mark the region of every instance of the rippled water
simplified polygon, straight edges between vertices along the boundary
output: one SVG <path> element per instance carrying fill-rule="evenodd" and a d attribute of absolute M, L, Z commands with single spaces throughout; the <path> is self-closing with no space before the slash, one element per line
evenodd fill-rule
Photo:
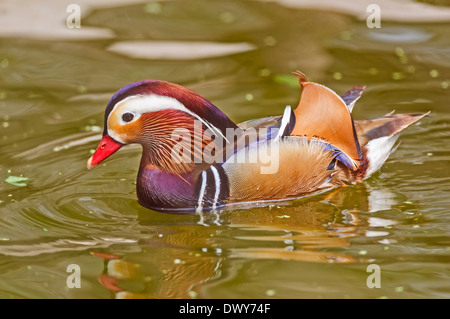
<path fill-rule="evenodd" d="M 0 180 L 0 227 L 0 298 L 12 298 L 330 298 L 449 298 L 450 120 L 450 44 L 448 36 L 450 9 L 432 1 L 382 1 L 382 28 L 366 28 L 366 1 L 340 2 L 327 6 L 324 1 L 278 1 L 178 1 L 144 2 L 99 1 L 95 6 L 78 0 L 82 11 L 81 29 L 67 29 L 65 25 L 67 1 L 27 2 L 29 11 L 8 0 L 0 5 Z M 350 186 L 300 200 L 262 207 L 242 207 L 204 216 L 162 214 L 141 207 L 136 201 L 135 182 L 141 149 L 128 145 L 93 171 L 86 171 L 86 161 L 98 143 L 106 103 L 116 90 L 129 82 L 152 78 L 179 83 L 200 93 L 226 112 L 235 122 L 281 113 L 286 105 L 296 105 L 300 89 L 289 72 L 300 68 L 313 81 L 323 83 L 340 93 L 355 85 L 365 84 L 368 88 L 353 111 L 355 120 L 375 117 L 391 112 L 432 112 L 430 116 L 402 134 L 399 147 L 379 173 L 362 184 Z M 67 268 L 72 263 L 81 268 L 81 289 L 66 287 Z M 381 288 L 367 288 L 368 264 L 380 265 Z"/>

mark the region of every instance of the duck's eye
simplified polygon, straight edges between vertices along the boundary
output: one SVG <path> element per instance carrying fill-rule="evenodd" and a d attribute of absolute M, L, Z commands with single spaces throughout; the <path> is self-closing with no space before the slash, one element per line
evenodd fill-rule
<path fill-rule="evenodd" d="M 122 120 L 125 122 L 129 122 L 133 120 L 134 116 L 132 113 L 126 112 L 128 113 L 124 113 L 122 116 Z"/>

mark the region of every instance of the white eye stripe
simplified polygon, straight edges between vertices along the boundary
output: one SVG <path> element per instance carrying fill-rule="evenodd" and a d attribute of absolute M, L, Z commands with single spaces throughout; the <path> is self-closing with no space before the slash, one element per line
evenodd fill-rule
<path fill-rule="evenodd" d="M 118 102 L 113 108 L 109 114 L 107 119 L 119 109 L 123 109 L 125 112 L 118 112 L 120 117 L 119 121 L 122 125 L 127 123 L 122 120 L 122 114 L 127 112 L 135 114 L 135 120 L 142 114 L 152 112 L 170 109 L 180 110 L 188 114 L 202 122 L 206 127 L 216 134 L 221 135 L 229 144 L 229 142 L 219 129 L 190 110 L 183 104 L 176 99 L 171 97 L 154 94 L 147 95 L 136 95 L 130 96 Z M 108 127 L 108 135 L 111 130 Z"/>
<path fill-rule="evenodd" d="M 183 111 L 188 111 L 184 105 L 177 100 L 170 97 L 153 94 L 147 95 L 136 95 L 130 96 L 118 102 L 113 108 L 110 114 L 111 114 L 118 108 L 124 108 L 128 112 L 132 113 L 141 114 L 163 110 L 168 109 L 175 109 Z"/>

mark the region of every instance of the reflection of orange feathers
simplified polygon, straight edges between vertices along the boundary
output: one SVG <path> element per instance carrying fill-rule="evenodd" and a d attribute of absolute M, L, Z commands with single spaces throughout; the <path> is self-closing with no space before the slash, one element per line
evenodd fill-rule
<path fill-rule="evenodd" d="M 300 136 L 305 136 L 309 138 L 319 138 L 337 147 L 350 158 L 355 170 L 359 167 L 360 156 L 359 145 L 358 145 L 351 115 L 344 101 L 333 91 L 321 85 L 307 81 L 306 78 L 300 71 L 295 73 L 298 78 L 302 87 L 301 99 L 298 106 L 294 111 L 296 118 L 296 123 L 291 135 Z"/>

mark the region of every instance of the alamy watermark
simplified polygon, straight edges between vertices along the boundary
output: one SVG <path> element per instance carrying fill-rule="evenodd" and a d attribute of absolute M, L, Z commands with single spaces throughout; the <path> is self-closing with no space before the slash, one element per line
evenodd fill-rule
<path fill-rule="evenodd" d="M 381 270 L 379 265 L 375 264 L 371 264 L 367 266 L 366 272 L 370 272 L 372 274 L 367 277 L 366 284 L 368 288 L 381 288 Z"/>
<path fill-rule="evenodd" d="M 66 12 L 71 14 L 67 17 L 66 22 L 66 24 L 67 28 L 71 29 L 78 28 L 76 29 L 81 28 L 81 9 L 79 5 L 77 4 L 69 4 L 66 9 Z"/>
<path fill-rule="evenodd" d="M 372 29 L 375 28 L 381 28 L 381 9 L 379 5 L 377 4 L 371 4 L 367 6 L 366 12 L 371 14 L 367 17 L 366 23 L 367 27 Z"/>
<path fill-rule="evenodd" d="M 278 128 L 262 128 L 258 129 L 252 128 L 245 129 L 235 128 L 225 128 L 225 134 L 217 129 L 208 128 L 204 130 L 204 122 L 195 119 L 193 129 L 183 128 L 177 128 L 173 130 L 170 137 L 174 145 L 171 148 L 171 158 L 173 162 L 177 164 L 184 163 L 188 164 L 195 163 L 197 164 L 204 163 L 210 164 L 227 162 L 228 163 L 257 163 L 260 167 L 261 174 L 273 174 L 277 172 L 279 167 L 279 147 Z"/>
<path fill-rule="evenodd" d="M 79 265 L 77 264 L 71 264 L 67 266 L 66 272 L 71 274 L 67 277 L 66 282 L 66 286 L 71 289 L 74 288 L 81 288 L 81 269 Z"/>

